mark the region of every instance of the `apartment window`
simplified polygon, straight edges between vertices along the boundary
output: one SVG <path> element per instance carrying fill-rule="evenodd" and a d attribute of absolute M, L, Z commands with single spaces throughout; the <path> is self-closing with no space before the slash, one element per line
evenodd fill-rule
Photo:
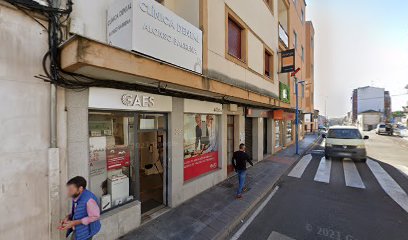
<path fill-rule="evenodd" d="M 264 75 L 271 79 L 273 78 L 273 54 L 271 54 L 271 52 L 267 50 L 265 50 L 264 55 Z"/>
<path fill-rule="evenodd" d="M 302 45 L 301 50 L 301 58 L 303 62 L 304 60 L 304 48 Z"/>
<path fill-rule="evenodd" d="M 244 60 L 242 52 L 243 48 L 242 42 L 243 34 L 243 29 L 237 22 L 230 18 L 228 18 L 228 53 L 233 56 L 241 60 Z"/>
<path fill-rule="evenodd" d="M 294 48 L 297 49 L 297 34 L 294 30 Z"/>
<path fill-rule="evenodd" d="M 301 13 L 301 20 L 303 24 L 305 18 L 304 17 L 304 11 L 302 8 Z"/>

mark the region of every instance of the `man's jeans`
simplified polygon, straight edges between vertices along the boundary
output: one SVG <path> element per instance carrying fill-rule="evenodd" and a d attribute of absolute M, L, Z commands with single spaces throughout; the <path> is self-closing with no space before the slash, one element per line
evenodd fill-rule
<path fill-rule="evenodd" d="M 247 170 L 238 170 L 237 173 L 238 173 L 237 176 L 238 176 L 239 186 L 237 191 L 237 195 L 243 194 L 242 193 L 243 189 L 245 185 L 246 171 Z"/>

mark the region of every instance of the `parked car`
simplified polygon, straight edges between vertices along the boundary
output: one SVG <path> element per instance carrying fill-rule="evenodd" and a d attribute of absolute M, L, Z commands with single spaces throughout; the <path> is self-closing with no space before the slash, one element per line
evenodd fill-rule
<path fill-rule="evenodd" d="M 325 141 L 325 155 L 326 159 L 333 158 L 350 158 L 353 160 L 359 160 L 365 163 L 367 157 L 365 144 L 364 140 L 370 138 L 367 136 L 363 137 L 361 133 L 358 128 L 351 126 L 334 126 L 329 128 L 327 134 L 323 134 L 323 136 L 326 140 Z"/>
<path fill-rule="evenodd" d="M 396 125 L 393 131 L 395 134 L 396 135 L 402 137 L 408 137 L 408 131 L 407 127 L 406 127 L 402 125 L 398 124 L 399 125 Z"/>
<path fill-rule="evenodd" d="M 375 129 L 376 134 L 382 134 L 393 135 L 393 128 L 391 124 L 380 123 L 379 125 L 378 123 L 376 130 Z"/>

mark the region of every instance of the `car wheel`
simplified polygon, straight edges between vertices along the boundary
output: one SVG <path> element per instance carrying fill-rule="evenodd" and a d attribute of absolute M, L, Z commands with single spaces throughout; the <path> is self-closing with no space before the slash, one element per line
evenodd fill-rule
<path fill-rule="evenodd" d="M 362 158 L 364 159 L 361 159 L 361 162 L 365 163 L 367 159 L 366 158 Z"/>

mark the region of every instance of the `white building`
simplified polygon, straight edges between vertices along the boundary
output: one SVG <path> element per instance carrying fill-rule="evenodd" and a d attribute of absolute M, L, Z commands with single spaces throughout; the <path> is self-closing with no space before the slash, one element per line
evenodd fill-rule
<path fill-rule="evenodd" d="M 382 112 L 384 112 L 384 94 L 385 90 L 384 88 L 368 87 L 364 87 L 362 88 L 358 88 L 357 96 L 358 106 L 358 113 L 361 113 L 366 111 L 371 110 Z"/>

